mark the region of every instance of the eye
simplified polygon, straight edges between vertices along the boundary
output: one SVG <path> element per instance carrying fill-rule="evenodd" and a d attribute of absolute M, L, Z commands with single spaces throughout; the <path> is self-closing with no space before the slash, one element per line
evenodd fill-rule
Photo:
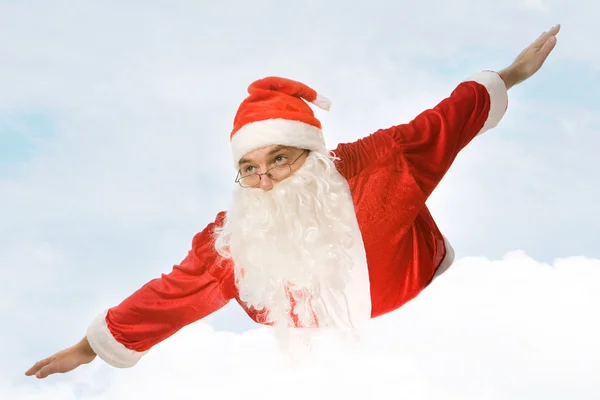
<path fill-rule="evenodd" d="M 244 168 L 243 171 L 246 175 L 249 174 L 253 173 L 254 169 L 254 167 L 252 166 L 248 166 Z"/>
<path fill-rule="evenodd" d="M 284 155 L 279 155 L 275 157 L 274 161 L 277 163 L 282 163 L 287 160 L 287 157 Z"/>

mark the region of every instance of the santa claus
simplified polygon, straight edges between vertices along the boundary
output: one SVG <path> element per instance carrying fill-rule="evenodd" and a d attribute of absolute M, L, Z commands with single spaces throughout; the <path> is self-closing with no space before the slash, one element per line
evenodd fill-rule
<path fill-rule="evenodd" d="M 499 72 L 484 71 L 459 84 L 448 97 L 410 122 L 377 131 L 355 142 L 340 144 L 333 151 L 327 150 L 321 125 L 309 103 L 328 110 L 329 100 L 302 83 L 280 77 L 268 77 L 252 83 L 236 115 L 230 138 L 237 185 L 231 205 L 194 237 L 188 256 L 169 273 L 147 283 L 119 304 L 98 315 L 80 343 L 35 364 L 26 374 L 42 378 L 57 372 L 65 372 L 99 357 L 110 365 L 121 368 L 134 366 L 146 352 L 184 327 L 215 312 L 234 299 L 256 323 L 272 325 L 284 341 L 290 331 L 329 329 L 352 334 L 370 319 L 394 311 L 415 297 L 452 264 L 454 255 L 451 245 L 438 228 L 426 205 L 426 201 L 444 176 L 461 150 L 476 137 L 496 126 L 507 110 L 507 90 L 533 75 L 542 65 L 556 43 L 557 26 L 542 35 L 522 52 L 511 66 Z"/>

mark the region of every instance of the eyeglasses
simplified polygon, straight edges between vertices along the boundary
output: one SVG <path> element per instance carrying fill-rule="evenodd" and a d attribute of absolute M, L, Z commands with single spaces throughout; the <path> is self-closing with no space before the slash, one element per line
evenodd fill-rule
<path fill-rule="evenodd" d="M 292 165 L 298 161 L 308 150 L 304 150 L 292 163 L 282 164 L 271 168 L 264 173 L 260 174 L 257 173 L 244 176 L 240 176 L 242 171 L 238 171 L 235 182 L 239 184 L 244 188 L 256 187 L 260 183 L 262 175 L 266 175 L 270 178 L 274 180 L 279 181 L 284 179 L 288 177 L 292 174 Z"/>

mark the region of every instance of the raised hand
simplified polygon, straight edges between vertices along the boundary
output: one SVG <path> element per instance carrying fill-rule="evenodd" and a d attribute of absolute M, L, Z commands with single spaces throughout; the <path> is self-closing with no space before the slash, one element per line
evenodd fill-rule
<path fill-rule="evenodd" d="M 548 31 L 544 32 L 532 43 L 523 50 L 517 57 L 510 66 L 501 71 L 500 74 L 506 82 L 507 89 L 524 81 L 536 73 L 542 66 L 556 45 L 557 41 L 556 36 L 560 30 L 560 25 L 556 25 Z"/>
<path fill-rule="evenodd" d="M 89 345 L 88 341 L 85 338 L 77 344 L 61 351 L 45 359 L 36 362 L 29 370 L 25 372 L 25 375 L 30 376 L 34 375 L 40 379 L 45 378 L 52 374 L 69 372 L 82 365 L 90 363 L 95 359 L 96 355 Z"/>

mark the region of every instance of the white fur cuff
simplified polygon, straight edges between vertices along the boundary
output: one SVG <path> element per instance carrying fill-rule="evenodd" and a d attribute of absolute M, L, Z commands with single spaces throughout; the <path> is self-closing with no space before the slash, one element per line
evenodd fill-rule
<path fill-rule="evenodd" d="M 234 134 L 231 143 L 233 156 L 234 168 L 239 170 L 239 160 L 246 154 L 256 149 L 270 145 L 281 145 L 290 146 L 317 151 L 326 151 L 326 146 L 323 133 L 319 128 L 302 122 L 283 119 L 269 119 L 250 123 L 245 125 Z"/>
<path fill-rule="evenodd" d="M 95 353 L 104 361 L 111 366 L 118 368 L 128 368 L 133 366 L 148 352 L 139 352 L 128 349 L 116 340 L 110 332 L 106 323 L 106 318 L 107 310 L 94 319 L 88 328 L 87 333 L 87 339 Z"/>
<path fill-rule="evenodd" d="M 478 134 L 478 136 L 497 126 L 503 117 L 508 107 L 508 95 L 506 86 L 503 80 L 497 72 L 491 71 L 483 71 L 470 78 L 469 81 L 474 81 L 484 86 L 487 90 L 489 94 L 491 103 L 488 117 L 484 125 Z"/>

